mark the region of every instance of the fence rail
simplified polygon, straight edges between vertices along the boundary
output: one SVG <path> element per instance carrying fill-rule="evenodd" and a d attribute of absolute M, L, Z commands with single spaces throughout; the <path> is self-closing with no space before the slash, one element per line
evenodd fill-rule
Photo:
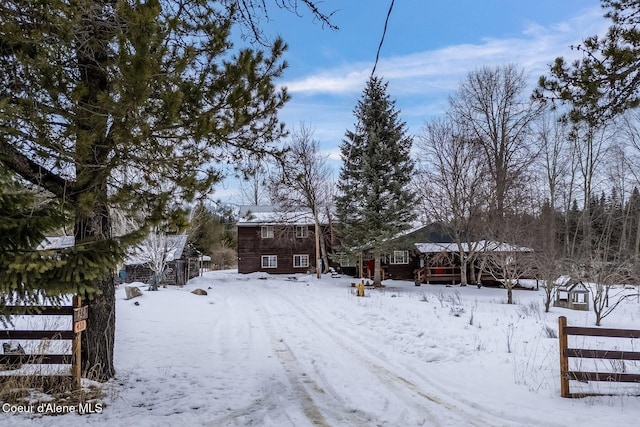
<path fill-rule="evenodd" d="M 0 354 L 0 365 L 19 366 L 23 364 L 71 364 L 71 375 L 73 382 L 73 387 L 77 389 L 81 388 L 81 333 L 86 327 L 86 319 L 88 315 L 88 307 L 82 306 L 80 297 L 74 297 L 71 306 L 52 307 L 48 306 L 7 306 L 2 309 L 8 314 L 27 316 L 73 316 L 72 330 L 10 330 L 6 329 L 0 330 L 0 340 L 6 339 L 13 340 L 72 340 L 71 354 Z M 25 308 L 35 309 L 35 312 L 25 313 Z M 2 375 L 0 379 L 7 379 L 13 376 Z"/>
<path fill-rule="evenodd" d="M 577 371 L 569 370 L 569 358 L 602 359 L 609 360 L 640 361 L 640 352 L 613 350 L 607 350 L 568 348 L 568 335 L 579 336 L 625 338 L 640 338 L 640 330 L 580 327 L 567 327 L 567 317 L 559 316 L 559 328 L 560 374 L 561 397 L 578 397 L 582 395 L 570 393 L 570 380 L 586 382 L 590 381 L 611 382 L 640 382 L 640 374 L 612 372 L 599 372 Z"/>

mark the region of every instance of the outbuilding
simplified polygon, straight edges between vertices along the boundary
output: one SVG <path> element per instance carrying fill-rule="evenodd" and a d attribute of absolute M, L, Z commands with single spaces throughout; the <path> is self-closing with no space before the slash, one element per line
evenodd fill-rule
<path fill-rule="evenodd" d="M 556 298 L 553 306 L 576 310 L 587 311 L 589 310 L 589 289 L 580 281 L 571 281 L 570 279 L 563 282 L 556 286 Z"/>

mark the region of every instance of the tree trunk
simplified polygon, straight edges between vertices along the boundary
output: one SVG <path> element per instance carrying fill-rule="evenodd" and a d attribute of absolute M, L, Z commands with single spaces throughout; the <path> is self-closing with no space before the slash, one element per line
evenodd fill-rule
<path fill-rule="evenodd" d="M 323 268 L 322 271 L 323 274 L 327 274 L 329 271 L 329 259 L 328 254 L 326 248 L 326 240 L 324 235 L 320 235 L 320 247 L 322 263 Z"/>
<path fill-rule="evenodd" d="M 381 268 L 380 255 L 378 252 L 374 252 L 374 261 L 375 259 L 374 266 L 374 272 L 373 285 L 377 287 L 382 286 L 381 280 Z"/>
<path fill-rule="evenodd" d="M 315 259 L 314 263 L 316 264 L 316 276 L 319 280 L 321 278 L 321 274 L 323 269 L 320 251 L 320 243 L 321 235 L 320 226 L 317 212 L 314 206 L 314 217 L 315 251 Z"/>
<path fill-rule="evenodd" d="M 475 283 L 482 283 L 482 275 L 486 265 L 487 259 L 487 257 L 488 256 L 484 255 L 480 257 L 480 263 L 478 268 L 477 277 L 477 282 Z M 477 261 L 479 256 L 477 253 L 475 256 L 474 254 L 475 260 L 476 261 Z"/>
<path fill-rule="evenodd" d="M 314 218 L 316 246 L 316 263 L 321 264 L 321 270 L 320 266 L 316 266 L 317 273 L 317 277 L 320 278 L 320 273 L 325 274 L 329 272 L 329 260 L 326 247 L 326 239 L 321 226 L 319 219 L 318 213 L 314 207 Z"/>
<path fill-rule="evenodd" d="M 101 295 L 89 302 L 89 314 L 86 331 L 82 335 L 82 369 L 85 376 L 90 379 L 100 381 L 105 381 L 116 375 L 113 360 L 115 333 L 115 290 L 113 273 L 100 282 Z"/>
<path fill-rule="evenodd" d="M 476 271 L 476 262 L 477 258 L 478 257 L 474 256 L 470 259 L 469 263 L 468 268 L 470 268 L 470 274 L 471 282 L 472 284 L 476 284 L 480 283 L 480 277 L 479 275 L 480 273 Z"/>
<path fill-rule="evenodd" d="M 109 48 L 114 36 L 109 26 L 115 18 L 114 14 L 115 0 L 92 1 L 83 14 L 81 24 L 74 36 L 78 41 L 77 61 L 80 72 L 78 87 L 82 89 L 76 118 L 78 129 L 74 154 L 76 178 L 73 199 L 75 211 L 75 233 L 76 244 L 84 244 L 111 238 L 111 221 L 108 206 L 109 155 L 114 142 L 108 139 L 108 116 L 103 109 L 103 97 L 109 92 L 109 80 L 108 67 L 111 55 Z M 102 293 L 89 302 L 89 315 L 86 330 L 83 334 L 82 347 L 82 370 L 89 379 L 108 380 L 114 376 L 113 352 L 115 336 L 115 294 L 113 273 L 109 273 L 108 277 L 100 278 L 95 285 Z"/>
<path fill-rule="evenodd" d="M 460 255 L 460 279 L 461 281 L 460 286 L 467 286 L 468 282 L 467 281 L 467 262 L 466 258 L 462 252 Z"/>
<path fill-rule="evenodd" d="M 115 373 L 113 361 L 113 353 L 115 337 L 115 279 L 113 272 L 95 284 L 102 294 L 89 301 L 89 316 L 87 320 L 87 329 L 82 335 L 82 369 L 85 376 L 93 380 L 105 381 L 113 377 Z M 89 218 L 81 219 L 81 212 L 77 213 L 77 218 L 75 228 L 75 234 L 76 242 L 81 243 L 86 240 L 90 242 L 111 237 L 109 212 L 107 206 L 98 204 Z M 106 197 L 106 190 L 96 192 L 98 198 Z"/>
<path fill-rule="evenodd" d="M 640 218 L 638 218 L 634 247 L 634 251 L 633 251 L 635 259 L 639 259 L 640 255 Z"/>

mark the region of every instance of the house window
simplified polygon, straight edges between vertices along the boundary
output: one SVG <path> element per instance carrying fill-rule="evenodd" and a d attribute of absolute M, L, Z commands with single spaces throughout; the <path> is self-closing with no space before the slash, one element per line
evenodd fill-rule
<path fill-rule="evenodd" d="M 391 259 L 391 264 L 408 264 L 409 262 L 409 251 L 405 250 L 403 251 L 393 251 L 393 253 Z"/>
<path fill-rule="evenodd" d="M 308 236 L 308 228 L 305 224 L 304 226 L 295 226 L 295 234 L 296 238 L 307 238 Z"/>
<path fill-rule="evenodd" d="M 272 226 L 262 226 L 261 229 L 261 237 L 264 238 L 274 238 L 274 227 Z"/>
<path fill-rule="evenodd" d="M 294 254 L 293 259 L 294 268 L 304 268 L 309 267 L 309 255 L 295 255 Z"/>
<path fill-rule="evenodd" d="M 261 257 L 262 261 L 262 268 L 277 268 L 277 256 L 275 255 L 267 255 Z"/>

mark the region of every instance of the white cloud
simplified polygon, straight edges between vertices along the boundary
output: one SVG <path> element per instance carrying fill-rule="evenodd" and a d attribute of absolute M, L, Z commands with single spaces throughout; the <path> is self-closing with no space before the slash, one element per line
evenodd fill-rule
<path fill-rule="evenodd" d="M 545 72 L 548 64 L 558 56 L 572 57 L 576 55 L 568 46 L 578 43 L 584 38 L 594 34 L 603 34 L 607 27 L 600 8 L 586 9 L 582 14 L 567 21 L 545 26 L 532 22 L 522 32 L 521 36 L 503 39 L 486 38 L 477 44 L 462 44 L 431 51 L 423 51 L 408 55 L 380 59 L 378 66 L 378 74 L 391 82 L 397 82 L 396 89 L 400 89 L 404 94 L 419 94 L 439 92 L 449 92 L 455 89 L 462 78 L 470 71 L 480 66 L 492 66 L 507 63 L 514 63 L 523 67 L 530 73 L 536 76 Z M 334 95 L 360 93 L 369 75 L 372 63 L 357 63 L 351 65 L 323 71 L 284 83 L 290 93 L 311 95 L 320 94 Z"/>
<path fill-rule="evenodd" d="M 482 66 L 494 66 L 512 63 L 523 68 L 529 77 L 531 88 L 536 84 L 538 77 L 548 72 L 548 67 L 558 55 L 570 59 L 576 56 L 576 52 L 570 50 L 569 46 L 578 43 L 587 36 L 606 33 L 607 23 L 600 8 L 587 9 L 572 19 L 546 26 L 533 22 L 529 23 L 518 37 L 484 39 L 475 44 L 452 45 L 438 50 L 417 52 L 409 55 L 381 58 L 378 65 L 378 74 L 389 82 L 389 92 L 401 112 L 401 119 L 406 121 L 410 133 L 418 134 L 426 120 L 444 113 L 448 105 L 448 97 L 456 91 L 461 80 L 471 71 Z M 324 70 L 284 82 L 292 98 L 280 113 L 280 118 L 290 127 L 297 127 L 303 122 L 314 129 L 314 137 L 319 140 L 324 154 L 328 155 L 328 164 L 337 171 L 340 166 L 339 146 L 347 129 L 352 129 L 354 124 L 353 109 L 360 96 L 371 71 L 372 63 L 357 62 L 347 65 Z M 239 191 L 236 184 L 220 188 L 215 195 L 223 199 L 237 199 Z"/>
<path fill-rule="evenodd" d="M 288 89 L 290 93 L 296 93 L 300 92 L 305 93 L 356 93 L 361 91 L 363 84 L 367 79 L 369 75 L 369 65 L 352 65 L 349 68 L 354 70 L 348 71 L 345 76 L 344 70 L 333 70 L 329 72 L 309 76 L 299 80 L 295 80 L 284 84 Z"/>

